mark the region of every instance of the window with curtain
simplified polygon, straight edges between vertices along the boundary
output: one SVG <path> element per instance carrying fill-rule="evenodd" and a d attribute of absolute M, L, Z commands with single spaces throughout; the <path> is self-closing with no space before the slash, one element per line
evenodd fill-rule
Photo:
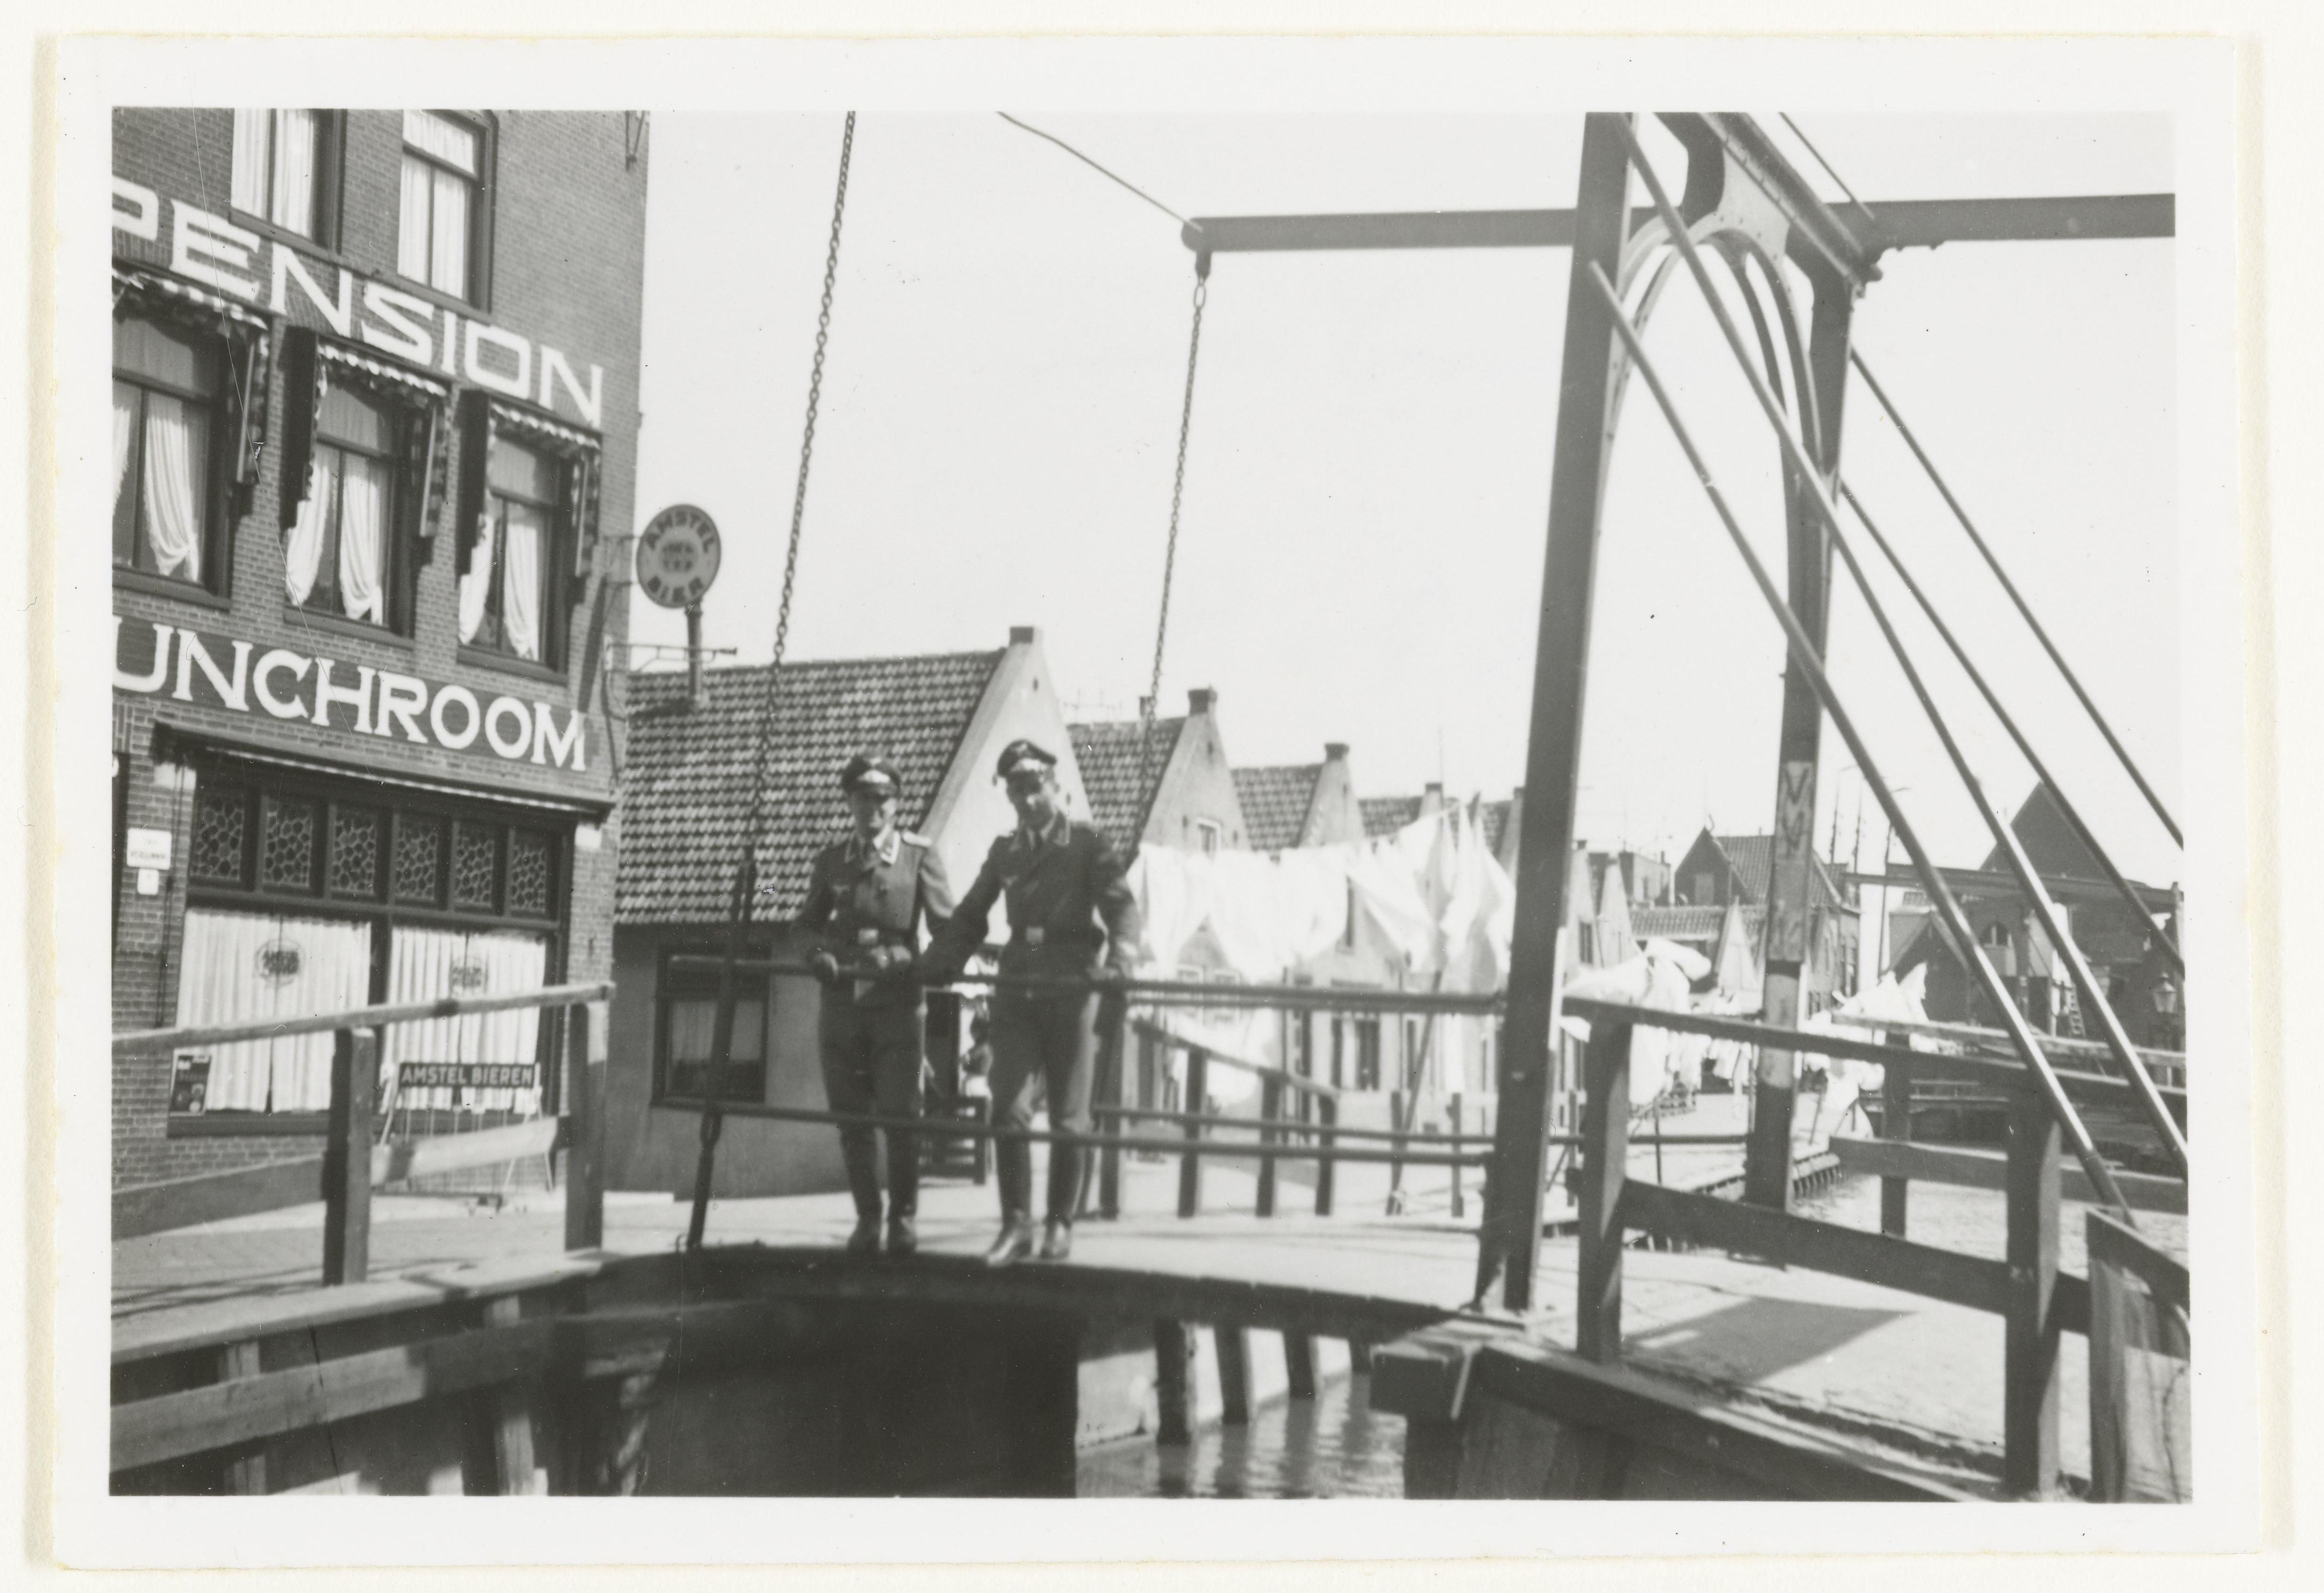
<path fill-rule="evenodd" d="M 217 409 L 224 362 L 218 340 L 140 318 L 115 318 L 113 449 L 115 476 L 114 549 L 115 566 L 208 587 L 215 585 L 218 560 L 212 547 L 212 483 Z"/>
<path fill-rule="evenodd" d="M 404 119 L 398 271 L 405 277 L 456 296 L 473 299 L 475 277 L 474 258 L 484 167 L 484 134 L 479 125 L 437 112 L 407 109 Z"/>
<path fill-rule="evenodd" d="M 224 759 L 200 764 L 183 861 L 189 913 L 180 962 L 179 1023 L 222 1022 L 354 1008 L 372 1002 L 537 990 L 555 966 L 566 903 L 562 881 L 569 842 L 538 817 L 477 805 L 401 799 L 379 787 L 281 776 Z M 383 1087 L 396 1082 L 398 1062 L 439 1064 L 425 1084 L 407 1076 L 394 1109 L 442 1111 L 527 1115 L 542 1109 L 539 1010 L 525 1009 L 398 1026 L 383 1060 Z M 181 1115 L 221 1110 L 321 1111 L 327 1106 L 330 1035 L 208 1048 L 180 1059 L 171 1110 Z"/>
<path fill-rule="evenodd" d="M 727 1066 L 714 1076 L 712 1066 L 719 975 L 715 967 L 688 966 L 673 962 L 665 967 L 660 985 L 663 1097 L 694 1100 L 713 1099 L 757 1102 L 764 1100 L 768 1009 L 766 977 L 761 973 L 738 975 L 733 1024 Z"/>
<path fill-rule="evenodd" d="M 401 627 L 394 589 L 397 562 L 393 534 L 397 466 L 396 420 L 391 410 L 337 386 L 327 388 L 321 402 L 310 461 L 308 493 L 288 538 L 285 552 L 286 593 L 291 604 L 386 628 Z"/>
<path fill-rule="evenodd" d="M 176 1023 L 180 1026 L 222 1025 L 346 1011 L 368 1004 L 371 984 L 372 926 L 365 923 L 272 914 L 193 909 L 186 913 L 180 943 Z M 323 1032 L 205 1046 L 176 1054 L 172 1110 L 187 1112 L 314 1112 L 328 1110 L 335 1036 Z"/>
<path fill-rule="evenodd" d="M 322 240 L 328 217 L 331 114 L 316 110 L 261 110 L 235 111 L 231 201 L 236 209 L 303 237 Z"/>
<path fill-rule="evenodd" d="M 495 436 L 487 465 L 484 515 L 459 593 L 459 638 L 464 644 L 522 659 L 553 665 L 558 662 L 551 628 L 550 577 L 556 563 L 559 478 L 558 464 L 553 457 Z"/>

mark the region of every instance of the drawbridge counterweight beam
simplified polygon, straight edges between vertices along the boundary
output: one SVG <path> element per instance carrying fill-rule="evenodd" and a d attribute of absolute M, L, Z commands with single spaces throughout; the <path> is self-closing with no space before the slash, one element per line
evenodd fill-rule
<path fill-rule="evenodd" d="M 2175 197 L 2166 194 L 1884 201 L 1868 205 L 1839 204 L 1829 208 L 1869 253 L 1937 247 L 1949 243 L 2046 242 L 2172 238 L 2175 234 Z M 1181 232 L 1188 250 L 1211 254 L 1424 249 L 1569 248 L 1575 240 L 1575 211 L 1572 208 L 1196 216 Z M 1651 207 L 1633 207 L 1631 231 L 1655 214 Z"/>

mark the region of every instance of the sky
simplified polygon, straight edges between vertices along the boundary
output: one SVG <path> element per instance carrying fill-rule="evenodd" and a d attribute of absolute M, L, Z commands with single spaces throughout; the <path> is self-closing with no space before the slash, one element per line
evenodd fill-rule
<path fill-rule="evenodd" d="M 1570 255 L 1563 249 L 1219 256 L 1204 317 L 1161 704 L 1167 714 L 1208 686 L 1235 763 L 1305 762 L 1346 741 L 1362 794 L 1506 794 L 1523 778 Z M 1063 694 L 1092 718 L 1133 715 L 1151 664 L 1194 277 L 1176 220 L 1057 148 L 994 115 L 862 114 L 857 124 L 788 656 L 836 658 L 999 648 L 1013 624 L 1038 625 Z M 2180 757 L 2172 244 L 2143 241 L 1972 245 L 1889 253 L 1856 311 L 1855 341 L 2163 799 L 2176 809 Z M 686 501 L 717 519 L 727 558 L 704 612 L 706 644 L 761 662 L 771 649 L 842 131 L 839 117 L 660 114 L 652 119 L 638 518 Z M 1642 383 L 1631 383 L 1609 478 L 1591 635 L 1579 822 L 1584 838 L 1678 856 L 1700 828 L 1764 833 L 1773 814 L 1784 641 Z M 1574 203 L 1582 117 L 1056 115 L 1010 106 L 1183 216 L 1553 207 Z M 2181 878 L 2179 853 L 2050 667 L 1860 382 L 1845 403 L 1842 469 L 2127 873 L 2160 884 Z M 2157 191 L 2173 186 L 2166 117 L 1972 115 L 1797 118 L 1863 200 Z M 1784 535 L 1775 442 L 1691 281 L 1678 280 L 1659 301 L 1647 346 L 1757 548 L 1780 574 Z M 1842 590 L 1827 645 L 1837 689 L 1938 861 L 1974 867 L 1991 843 L 1854 591 Z M 1994 800 L 2012 810 L 2033 777 L 1900 589 L 1876 571 L 1878 590 Z M 1839 735 L 1825 728 L 1817 843 L 1877 868 L 1886 827 Z M 640 643 L 683 644 L 683 618 L 637 600 L 631 625 Z M 1840 193 L 1770 109 L 1760 121 L 1828 199 Z M 1684 174 L 1676 144 L 1649 122 L 1646 148 L 1674 193 Z"/>

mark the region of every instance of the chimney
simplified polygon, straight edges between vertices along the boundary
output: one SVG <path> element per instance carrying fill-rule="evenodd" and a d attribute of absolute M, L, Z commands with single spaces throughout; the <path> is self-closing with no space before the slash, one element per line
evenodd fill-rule
<path fill-rule="evenodd" d="M 1344 742 L 1333 741 L 1325 743 L 1324 750 L 1327 762 L 1343 761 L 1347 759 L 1350 750 L 1349 744 Z"/>
<path fill-rule="evenodd" d="M 700 711 L 707 705 L 708 695 L 704 676 L 703 614 L 700 603 L 692 603 L 685 608 L 687 633 L 687 703 L 689 711 Z"/>
<path fill-rule="evenodd" d="M 1443 810 L 1443 787 L 1441 781 L 1431 781 L 1425 786 L 1420 810 L 1422 816 L 1433 815 Z"/>
<path fill-rule="evenodd" d="M 1030 626 L 1012 626 L 1010 631 L 1010 646 L 1029 645 L 1038 642 L 1039 635 L 1038 627 Z"/>
<path fill-rule="evenodd" d="M 1210 713 L 1215 705 L 1216 693 L 1213 688 L 1194 688 L 1188 692 L 1189 714 L 1199 715 Z"/>

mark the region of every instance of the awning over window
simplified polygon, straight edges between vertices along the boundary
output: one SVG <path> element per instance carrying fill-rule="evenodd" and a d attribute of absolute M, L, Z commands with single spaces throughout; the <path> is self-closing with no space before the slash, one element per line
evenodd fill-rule
<path fill-rule="evenodd" d="M 187 305 L 216 317 L 222 318 L 263 335 L 271 329 L 266 317 L 226 297 L 174 276 L 116 264 L 112 272 L 116 306 L 126 294 L 151 294 Z"/>
<path fill-rule="evenodd" d="M 318 354 L 327 364 L 374 381 L 388 382 L 404 391 L 408 401 L 447 402 L 450 395 L 449 384 L 417 372 L 372 357 L 349 345 L 329 339 L 318 337 Z"/>
<path fill-rule="evenodd" d="M 269 318 L 231 299 L 172 275 L 116 263 L 113 269 L 114 306 L 118 314 L 125 304 L 143 315 L 165 317 L 226 339 L 232 353 L 234 373 L 225 397 L 235 437 L 233 509 L 237 515 L 247 513 L 255 488 L 268 427 L 268 411 L 274 343 Z"/>

